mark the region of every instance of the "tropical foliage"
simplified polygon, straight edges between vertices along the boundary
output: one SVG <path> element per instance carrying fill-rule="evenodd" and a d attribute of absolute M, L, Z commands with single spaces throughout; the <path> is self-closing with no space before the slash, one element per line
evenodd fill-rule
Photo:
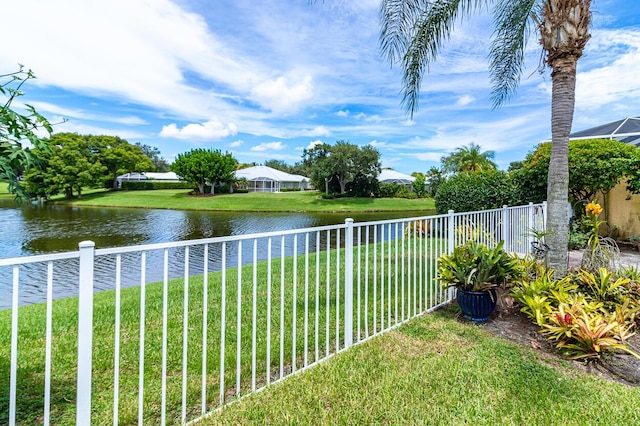
<path fill-rule="evenodd" d="M 569 181 L 569 194 L 573 200 L 592 200 L 598 192 L 607 193 L 625 178 L 630 178 L 627 182 L 627 189 L 634 194 L 640 192 L 640 151 L 634 146 L 626 143 L 613 140 L 592 139 L 570 141 L 568 147 Z M 522 202 L 540 202 L 546 200 L 547 179 L 552 148 L 550 143 L 543 143 L 527 155 L 520 168 L 511 172 L 522 196 Z"/>
<path fill-rule="evenodd" d="M 476 172 L 497 169 L 496 165 L 494 161 L 495 155 L 495 151 L 481 151 L 481 146 L 472 143 L 468 146 L 459 147 L 450 154 L 441 159 L 442 167 L 443 172 L 448 173 L 471 172 Z"/>
<path fill-rule="evenodd" d="M 543 55 L 541 64 L 550 68 L 552 86 L 551 124 L 552 146 L 547 185 L 548 215 L 548 226 L 552 232 L 547 240 L 551 247 L 550 264 L 562 275 L 567 269 L 567 214 L 569 171 L 568 162 L 568 140 L 572 124 L 575 99 L 576 65 L 590 37 L 591 0 L 505 0 L 491 1 L 463 0 L 459 1 L 441 0 L 381 0 L 381 49 L 392 64 L 399 64 L 403 71 L 403 102 L 410 116 L 416 111 L 423 77 L 431 64 L 437 60 L 440 50 L 453 32 L 456 23 L 465 22 L 461 19 L 488 9 L 493 12 L 494 30 L 489 55 L 489 64 L 494 108 L 500 106 L 513 95 L 520 81 L 525 61 L 525 50 L 533 30 L 538 33 Z"/>
<path fill-rule="evenodd" d="M 453 253 L 440 257 L 439 261 L 438 272 L 439 279 L 444 286 L 458 288 L 470 291 L 483 291 L 506 285 L 524 273 L 521 264 L 517 258 L 509 254 L 503 249 L 504 241 L 500 241 L 496 247 L 492 248 L 471 241 L 466 244 L 455 248 Z"/>
<path fill-rule="evenodd" d="M 573 359 L 584 360 L 588 362 L 597 361 L 618 351 L 625 351 L 640 358 L 640 355 L 628 348 L 626 340 L 636 332 L 640 317 L 640 302 L 639 283 L 625 276 L 623 271 L 616 274 L 602 267 L 596 274 L 581 270 L 559 279 L 554 279 L 553 272 L 538 265 L 538 271 L 521 281 L 516 283 L 511 292 L 513 296 L 522 306 L 521 311 L 532 319 L 541 327 L 540 332 L 553 342 L 559 351 Z"/>
<path fill-rule="evenodd" d="M 93 150 L 97 151 L 97 154 L 103 166 L 105 166 L 111 179 L 111 188 L 117 189 L 117 176 L 133 171 L 141 172 L 154 170 L 157 167 L 145 153 L 142 147 L 138 144 L 134 145 L 116 136 L 89 136 L 89 142 Z M 147 149 L 151 154 L 155 156 L 155 151 Z"/>
<path fill-rule="evenodd" d="M 514 189 L 509 177 L 506 172 L 494 170 L 485 172 L 464 172 L 449 177 L 439 184 L 435 197 L 435 204 L 438 213 L 443 214 L 450 210 L 461 212 L 498 208 L 504 205 L 512 205 Z"/>
<path fill-rule="evenodd" d="M 355 196 L 369 196 L 377 192 L 378 183 L 377 177 L 380 172 L 380 155 L 377 149 L 369 145 L 362 147 L 343 141 L 337 141 L 335 145 L 321 144 L 310 149 L 306 149 L 303 154 L 303 165 L 308 173 L 313 185 L 317 188 L 324 188 L 326 194 L 336 192 L 343 195 L 347 194 Z"/>
<path fill-rule="evenodd" d="M 228 152 L 224 154 L 219 150 L 197 148 L 185 153 L 178 154 L 174 162 L 171 166 L 171 170 L 186 180 L 195 184 L 202 195 L 205 191 L 205 186 L 208 182 L 210 186 L 211 195 L 215 193 L 215 186 L 219 184 L 233 182 L 237 165 L 237 160 Z"/>
<path fill-rule="evenodd" d="M 134 171 L 149 171 L 155 168 L 150 158 L 146 156 L 140 146 L 131 144 L 125 140 L 115 136 L 80 135 L 73 133 L 58 133 L 53 135 L 46 141 L 50 148 L 46 151 L 34 149 L 33 154 L 38 160 L 39 167 L 31 167 L 25 174 L 25 186 L 28 192 L 32 196 L 48 197 L 63 192 L 67 198 L 71 198 L 75 195 L 81 196 L 83 188 L 94 188 L 106 186 L 116 188 L 116 179 L 119 175 Z"/>
<path fill-rule="evenodd" d="M 33 166 L 37 166 L 38 162 L 32 154 L 29 146 L 24 146 L 25 142 L 42 152 L 49 152 L 49 147 L 45 140 L 37 134 L 43 130 L 51 134 L 52 130 L 51 124 L 29 104 L 23 105 L 27 113 L 22 114 L 15 111 L 12 107 L 13 102 L 19 97 L 24 95 L 22 88 L 27 81 L 36 77 L 31 70 L 25 71 L 21 65 L 18 71 L 0 76 L 0 115 L 0 181 L 7 181 L 9 191 L 15 194 L 18 202 L 28 195 L 18 179 L 21 173 Z"/>
<path fill-rule="evenodd" d="M 109 172 L 106 166 L 102 164 L 97 147 L 93 145 L 91 137 L 70 133 L 59 133 L 51 136 L 48 142 L 51 147 L 50 151 L 33 150 L 42 167 L 32 167 L 25 174 L 25 185 L 30 195 L 35 196 L 48 197 L 56 194 L 63 193 L 67 199 L 82 195 L 83 188 L 97 188 L 103 186 L 105 177 Z"/>

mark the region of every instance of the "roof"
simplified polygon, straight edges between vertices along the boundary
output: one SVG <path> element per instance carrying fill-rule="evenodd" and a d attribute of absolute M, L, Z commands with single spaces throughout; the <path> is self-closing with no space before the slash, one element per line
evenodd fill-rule
<path fill-rule="evenodd" d="M 136 172 L 131 172 L 126 174 L 118 176 L 118 179 L 125 180 L 144 180 L 148 179 L 159 180 L 164 180 L 177 181 L 183 179 L 174 172 L 166 172 L 162 173 L 154 172 L 144 172 L 140 173 Z"/>
<path fill-rule="evenodd" d="M 605 124 L 588 129 L 572 133 L 569 136 L 571 140 L 590 139 L 614 139 L 623 142 L 630 143 L 636 145 L 640 145 L 640 117 L 627 117 L 627 118 Z"/>
<path fill-rule="evenodd" d="M 390 183 L 411 184 L 415 179 L 415 177 L 398 172 L 394 170 L 388 169 L 383 169 L 378 176 L 378 182 Z"/>
<path fill-rule="evenodd" d="M 148 179 L 161 180 L 180 180 L 181 178 L 174 172 L 166 172 L 162 173 L 156 172 L 145 172 L 144 175 L 146 175 Z"/>
<path fill-rule="evenodd" d="M 236 178 L 244 178 L 250 181 L 267 181 L 290 182 L 299 182 L 308 181 L 309 179 L 303 176 L 290 174 L 267 166 L 256 166 L 238 170 L 235 173 Z"/>

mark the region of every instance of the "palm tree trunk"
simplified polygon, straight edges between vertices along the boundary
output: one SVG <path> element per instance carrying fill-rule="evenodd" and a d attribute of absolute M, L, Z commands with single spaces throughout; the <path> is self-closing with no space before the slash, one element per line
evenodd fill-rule
<path fill-rule="evenodd" d="M 547 199 L 548 203 L 547 224 L 547 230 L 552 233 L 546 237 L 551 250 L 549 256 L 549 266 L 555 270 L 558 277 L 566 276 L 568 264 L 568 191 L 569 179 L 568 156 L 568 142 L 572 124 L 575 100 L 576 65 L 578 61 L 576 57 L 569 56 L 555 61 L 552 76 L 552 106 L 551 119 L 552 149 L 548 175 Z"/>

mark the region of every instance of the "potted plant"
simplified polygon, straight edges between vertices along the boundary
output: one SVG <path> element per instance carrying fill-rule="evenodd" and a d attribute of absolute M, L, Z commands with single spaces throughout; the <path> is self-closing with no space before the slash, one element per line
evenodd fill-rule
<path fill-rule="evenodd" d="M 523 271 L 519 260 L 502 249 L 505 242 L 501 241 L 495 248 L 490 248 L 475 242 L 470 242 L 462 246 L 456 247 L 453 252 L 440 258 L 438 270 L 439 278 L 443 286 L 456 288 L 456 299 L 465 317 L 474 322 L 486 322 L 495 308 L 498 296 L 497 289 L 508 286 L 509 281 L 522 275 Z"/>

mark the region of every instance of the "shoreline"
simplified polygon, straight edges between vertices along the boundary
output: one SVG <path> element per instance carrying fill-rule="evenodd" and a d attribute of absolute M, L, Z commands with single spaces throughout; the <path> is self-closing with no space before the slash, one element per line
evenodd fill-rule
<path fill-rule="evenodd" d="M 430 198 L 416 199 L 392 198 L 363 198 L 349 197 L 330 199 L 323 199 L 317 191 L 269 193 L 220 194 L 211 196 L 191 195 L 183 190 L 144 190 L 140 191 L 104 191 L 86 194 L 82 198 L 69 200 L 57 198 L 47 201 L 53 205 L 64 205 L 76 207 L 156 209 L 194 211 L 227 212 L 284 213 L 325 213 L 329 214 L 350 213 L 384 213 L 419 212 L 428 215 L 436 214 L 434 200 Z"/>

